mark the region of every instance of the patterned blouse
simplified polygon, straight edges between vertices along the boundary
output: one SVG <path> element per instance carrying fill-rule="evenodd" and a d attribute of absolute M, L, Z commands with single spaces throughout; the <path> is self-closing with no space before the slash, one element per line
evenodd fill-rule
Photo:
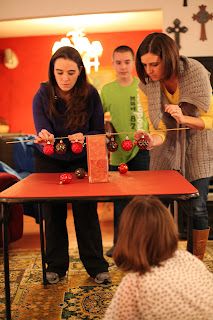
<path fill-rule="evenodd" d="M 151 271 L 141 275 L 137 273 L 128 273 L 122 280 L 105 314 L 104 320 L 175 320 L 208 320 L 213 319 L 213 275 L 206 267 L 203 262 L 188 252 L 183 250 L 178 250 L 173 257 L 167 260 L 159 267 L 153 267 Z"/>

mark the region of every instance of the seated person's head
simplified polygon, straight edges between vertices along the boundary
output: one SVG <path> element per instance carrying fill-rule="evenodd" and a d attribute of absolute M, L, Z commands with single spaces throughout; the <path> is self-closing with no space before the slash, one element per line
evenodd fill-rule
<path fill-rule="evenodd" d="M 162 262 L 171 257 L 172 257 L 177 248 L 178 242 L 178 233 L 172 216 L 168 209 L 164 206 L 160 200 L 154 197 L 135 197 L 125 208 L 122 214 L 119 226 L 119 235 L 113 256 L 116 263 L 123 271 L 129 271 L 143 273 L 150 271 L 151 266 L 159 266 Z"/>

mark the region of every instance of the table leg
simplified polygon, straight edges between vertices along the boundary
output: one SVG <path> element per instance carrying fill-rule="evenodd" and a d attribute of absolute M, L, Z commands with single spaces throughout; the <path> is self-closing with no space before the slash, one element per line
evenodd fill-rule
<path fill-rule="evenodd" d="M 178 202 L 176 201 L 174 201 L 174 221 L 177 227 L 178 230 Z"/>
<path fill-rule="evenodd" d="M 39 217 L 40 231 L 40 245 L 41 251 L 42 265 L 43 283 L 45 287 L 47 285 L 46 270 L 46 266 L 45 261 L 46 263 L 46 258 L 44 246 L 44 238 L 43 221 L 43 216 L 42 212 L 41 203 L 38 203 L 38 213 Z"/>
<path fill-rule="evenodd" d="M 175 200 L 174 199 L 170 205 L 170 210 L 174 218 L 174 221 L 177 227 L 177 231 L 179 227 L 178 224 L 178 202 Z"/>
<path fill-rule="evenodd" d="M 10 288 L 9 269 L 9 263 L 8 244 L 8 227 L 9 209 L 9 205 L 7 204 L 1 204 L 1 210 L 3 221 L 2 225 L 3 243 L 4 264 L 4 270 L 5 290 L 5 296 L 6 316 L 6 320 L 11 320 L 11 311 L 10 292 Z"/>

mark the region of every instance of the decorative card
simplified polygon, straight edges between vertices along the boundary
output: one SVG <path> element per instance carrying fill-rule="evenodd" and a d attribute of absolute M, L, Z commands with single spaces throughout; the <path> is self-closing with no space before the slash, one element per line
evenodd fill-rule
<path fill-rule="evenodd" d="M 87 153 L 88 173 L 89 181 L 90 183 L 107 182 L 109 181 L 108 172 L 108 152 L 106 146 L 106 138 L 105 134 L 101 134 L 97 135 L 91 135 L 87 136 L 86 140 L 87 148 Z"/>

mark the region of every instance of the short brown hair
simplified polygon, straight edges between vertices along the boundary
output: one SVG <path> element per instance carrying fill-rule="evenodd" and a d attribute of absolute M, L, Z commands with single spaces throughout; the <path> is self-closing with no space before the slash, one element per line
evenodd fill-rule
<path fill-rule="evenodd" d="M 132 48 L 126 45 L 122 45 L 117 47 L 116 47 L 113 52 L 113 57 L 114 59 L 114 54 L 117 52 L 122 53 L 126 52 L 130 52 L 133 58 L 134 61 L 134 52 Z"/>
<path fill-rule="evenodd" d="M 155 32 L 148 35 L 141 43 L 136 53 L 136 70 L 139 78 L 143 83 L 147 83 L 149 79 L 147 74 L 141 61 L 141 56 L 146 55 L 144 54 L 150 53 L 159 56 L 163 63 L 164 67 L 164 78 L 169 79 L 173 74 L 178 76 L 179 72 L 179 62 L 180 58 L 179 54 L 179 50 L 175 42 L 172 38 L 167 35 L 163 33 L 159 33 Z"/>
<path fill-rule="evenodd" d="M 150 271 L 151 266 L 160 266 L 162 262 L 171 257 L 177 249 L 178 241 L 178 233 L 172 216 L 168 209 L 163 204 L 160 200 L 155 197 L 134 197 L 132 201 L 126 206 L 122 214 L 119 227 L 119 235 L 114 252 L 113 257 L 118 267 L 125 271 L 139 272 L 141 274 Z"/>

